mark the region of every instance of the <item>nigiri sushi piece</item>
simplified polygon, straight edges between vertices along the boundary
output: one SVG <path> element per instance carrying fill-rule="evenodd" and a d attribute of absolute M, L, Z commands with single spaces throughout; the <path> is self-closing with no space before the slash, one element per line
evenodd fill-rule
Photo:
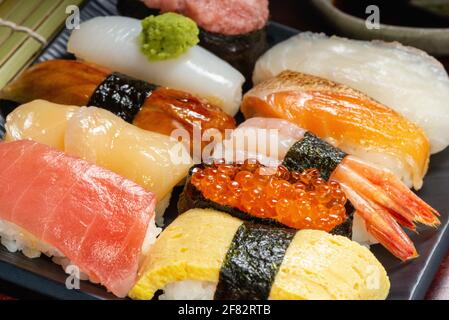
<path fill-rule="evenodd" d="M 125 297 L 135 282 L 140 260 L 154 241 L 159 231 L 154 225 L 155 195 L 132 182 L 116 174 L 42 144 L 27 140 L 0 143 L 0 181 L 3 186 L 0 190 L 0 229 L 1 243 L 10 251 L 20 250 L 29 257 L 38 257 L 41 252 L 49 256 L 53 256 L 55 261 L 71 260 L 63 264 L 75 265 L 94 282 L 99 282 L 118 297 Z"/>
<path fill-rule="evenodd" d="M 62 105 L 52 103 L 42 100 L 36 100 L 18 107 L 8 115 L 5 126 L 6 130 L 5 141 L 11 141 L 28 139 L 42 143 L 62 151 L 66 150 L 64 140 L 68 121 L 80 108 L 76 106 Z"/>
<path fill-rule="evenodd" d="M 189 168 L 194 164 L 183 144 L 170 137 L 138 128 L 124 121 L 106 110 L 93 107 L 89 108 L 80 108 L 55 104 L 40 100 L 20 106 L 7 117 L 6 129 L 7 133 L 5 139 L 7 141 L 29 139 L 39 142 L 44 143 L 112 171 L 135 182 L 156 195 L 158 201 L 157 210 L 158 221 L 168 205 L 172 189 L 187 176 Z"/>
<path fill-rule="evenodd" d="M 429 140 L 422 129 L 393 110 L 386 107 L 360 92 L 348 87 L 318 77 L 290 71 L 285 71 L 279 75 L 256 86 L 245 95 L 241 109 L 246 118 L 255 117 L 272 117 L 286 119 L 313 133 L 344 151 L 361 159 L 379 166 L 387 168 L 393 172 L 407 185 L 417 189 L 421 188 L 424 176 L 427 171 L 430 153 Z"/>
<path fill-rule="evenodd" d="M 271 167 L 264 166 L 257 162 L 246 161 L 242 164 L 215 161 L 209 164 L 201 164 L 192 168 L 178 203 L 178 212 L 182 213 L 193 208 L 212 208 L 228 213 L 241 219 L 296 229 L 315 229 L 351 237 L 352 216 L 346 213 L 346 196 L 336 181 L 326 182 L 320 175 L 319 170 L 311 169 L 300 172 L 290 172 L 285 166 Z"/>
<path fill-rule="evenodd" d="M 391 284 L 384 268 L 368 249 L 344 237 L 332 235 L 320 230 L 294 230 L 244 222 L 225 213 L 209 209 L 193 209 L 181 215 L 162 232 L 139 271 L 139 279 L 129 294 L 132 299 L 152 299 L 157 290 L 162 290 L 161 300 L 199 299 L 204 300 L 280 300 L 365 299 L 386 299 Z"/>
<path fill-rule="evenodd" d="M 34 65 L 0 92 L 0 97 L 9 100 L 24 103 L 39 99 L 61 104 L 81 106 L 94 106 L 105 108 L 126 121 L 134 124 L 143 129 L 169 135 L 176 129 L 185 129 L 191 138 L 189 142 L 191 151 L 194 147 L 193 132 L 197 129 L 201 134 L 212 127 L 224 136 L 225 130 L 235 128 L 235 120 L 216 106 L 203 99 L 182 91 L 161 87 L 128 77 L 122 74 L 114 73 L 104 68 L 85 62 L 66 60 L 51 60 Z"/>
<path fill-rule="evenodd" d="M 371 235 L 395 256 L 402 260 L 412 259 L 418 255 L 412 242 L 399 225 L 415 230 L 415 221 L 430 226 L 439 226 L 438 212 L 423 201 L 406 186 L 392 172 L 372 165 L 354 155 L 349 155 L 311 133 L 285 120 L 273 118 L 256 118 L 245 121 L 236 131 L 242 130 L 253 134 L 255 129 L 263 130 L 270 129 L 279 131 L 277 156 L 279 161 L 292 172 L 301 172 L 312 169 L 318 169 L 323 179 L 337 182 L 343 192 L 356 210 L 356 214 L 364 221 L 367 232 Z M 265 140 L 261 140 L 252 150 L 256 153 L 266 153 Z M 225 141 L 224 145 L 239 148 L 237 144 L 229 144 Z M 253 131 L 248 131 L 251 127 Z"/>
<path fill-rule="evenodd" d="M 139 42 L 139 35 L 142 29 L 141 20 L 125 17 L 112 16 L 108 17 L 97 17 L 81 24 L 80 28 L 72 32 L 68 44 L 68 51 L 75 54 L 77 58 L 102 65 L 113 70 L 153 83 L 192 93 L 208 99 L 221 107 L 227 114 L 234 116 L 238 111 L 242 95 L 242 85 L 245 80 L 241 74 L 227 63 L 206 50 L 198 46 L 191 47 L 188 51 L 177 58 L 160 61 L 151 61 L 142 53 Z"/>
<path fill-rule="evenodd" d="M 145 4 L 149 9 L 146 15 L 150 15 L 149 11 L 170 12 L 176 12 L 187 16 L 195 21 L 200 28 L 200 45 L 228 62 L 243 74 L 247 79 L 251 78 L 255 62 L 268 48 L 266 30 L 266 26 L 269 16 L 268 0 L 193 0 L 171 1 L 147 0 Z M 137 7 L 140 0 L 121 0 L 118 5 L 125 15 L 132 10 L 126 10 L 130 7 Z M 146 8 L 138 8 L 131 14 L 138 18 Z"/>
<path fill-rule="evenodd" d="M 449 145 L 449 77 L 441 63 L 423 51 L 412 47 L 406 47 L 397 42 L 367 41 L 352 40 L 334 36 L 328 37 L 323 34 L 317 34 L 306 32 L 295 36 L 275 46 L 265 53 L 257 62 L 253 76 L 253 80 L 255 84 L 276 76 L 284 70 L 296 71 L 321 77 L 349 86 L 362 92 L 406 117 L 424 129 L 430 141 L 431 153 L 439 152 Z"/>

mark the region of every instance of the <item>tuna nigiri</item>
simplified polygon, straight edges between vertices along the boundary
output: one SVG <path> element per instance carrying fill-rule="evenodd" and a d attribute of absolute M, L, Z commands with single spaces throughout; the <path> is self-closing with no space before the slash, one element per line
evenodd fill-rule
<path fill-rule="evenodd" d="M 297 71 L 325 78 L 357 89 L 383 104 L 403 115 L 423 128 L 430 141 L 432 153 L 439 152 L 449 145 L 449 77 L 441 63 L 423 51 L 415 48 L 404 46 L 397 42 L 390 43 L 379 41 L 363 41 L 347 39 L 334 36 L 328 37 L 323 34 L 317 34 L 306 32 L 295 36 L 273 47 L 260 58 L 256 65 L 253 78 L 255 84 L 276 76 L 281 72 L 285 70 Z"/>
<path fill-rule="evenodd" d="M 422 180 L 428 168 L 430 151 L 429 140 L 422 129 L 396 112 L 373 100 L 369 97 L 351 88 L 317 77 L 289 71 L 285 71 L 279 75 L 256 86 L 245 95 L 241 109 L 246 118 L 258 116 L 263 117 L 273 117 L 286 119 L 330 142 L 342 150 L 359 158 L 391 170 L 409 186 L 413 186 L 418 190 L 422 185 Z"/>
<path fill-rule="evenodd" d="M 20 103 L 25 103 L 37 99 L 41 99 L 56 103 L 81 106 L 95 106 L 107 109 L 126 121 L 134 124 L 143 129 L 169 135 L 176 129 L 185 129 L 193 139 L 193 130 L 203 132 L 210 128 L 214 128 L 224 135 L 225 130 L 235 128 L 235 120 L 216 106 L 203 99 L 182 91 L 157 86 L 120 74 L 114 73 L 104 68 L 89 63 L 67 60 L 52 60 L 35 65 L 27 70 L 19 77 L 1 91 L 0 97 L 6 99 Z M 189 143 L 193 149 L 193 140 Z"/>
<path fill-rule="evenodd" d="M 368 232 L 398 258 L 405 260 L 416 257 L 417 253 L 414 245 L 398 224 L 400 224 L 415 231 L 415 221 L 432 226 L 439 226 L 438 212 L 432 208 L 412 192 L 391 172 L 369 164 L 354 155 L 349 155 L 305 130 L 285 120 L 272 118 L 251 118 L 240 125 L 231 138 L 245 136 L 238 131 L 248 132 L 251 136 L 259 135 L 254 129 L 264 130 L 269 129 L 278 131 L 278 139 L 277 160 L 290 170 L 292 177 L 294 172 L 306 172 L 311 169 L 318 169 L 323 179 L 336 182 L 356 210 L 357 216 L 362 218 Z M 286 208 L 289 212 L 282 212 L 286 221 L 301 221 L 303 215 L 311 214 L 310 222 L 320 217 L 322 210 L 313 210 L 308 214 L 299 206 L 294 210 L 289 210 L 288 202 Z M 223 200 L 215 195 L 220 194 L 223 199 L 227 188 L 211 188 L 206 192 L 220 203 L 230 200 Z M 267 154 L 266 141 L 262 140 L 252 149 L 250 154 L 262 153 L 267 157 L 273 157 L 273 154 Z M 269 203 L 263 201 L 257 202 L 251 204 L 259 211 L 263 210 L 268 218 L 270 212 Z M 259 178 L 252 176 L 247 170 L 243 178 L 251 181 L 238 181 L 240 185 L 245 184 L 257 185 Z M 333 216 L 330 220 L 331 212 L 322 211 L 326 214 L 320 223 L 335 223 L 338 215 Z M 241 145 L 245 152 L 248 147 L 244 144 L 240 145 L 224 141 L 224 148 L 233 148 L 238 151 Z M 336 188 L 320 183 L 329 192 L 323 194 L 325 200 L 335 196 L 331 191 Z M 322 225 L 315 223 L 312 228 L 321 229 Z M 274 179 L 266 179 L 266 184 L 275 183 Z M 221 174 L 217 184 L 222 185 L 223 178 Z M 322 191 L 315 191 L 313 196 L 319 196 Z M 293 192 L 284 187 L 284 192 Z M 294 197 L 303 196 L 303 191 Z M 252 199 L 258 199 L 255 195 L 251 195 Z M 304 182 L 299 187 L 304 188 Z M 286 194 L 283 199 L 289 199 Z M 268 185 L 264 188 L 270 189 Z"/>
<path fill-rule="evenodd" d="M 41 252 L 59 259 L 68 259 L 94 282 L 99 282 L 119 297 L 125 297 L 135 282 L 141 254 L 147 252 L 150 244 L 157 237 L 158 230 L 154 226 L 154 217 L 155 195 L 132 182 L 106 170 L 47 146 L 33 141 L 23 140 L 7 143 L 0 143 L 0 181 L 3 186 L 0 190 L 0 234 L 3 243 L 10 251 L 21 250 L 27 255 L 36 257 Z"/>
<path fill-rule="evenodd" d="M 38 100 L 18 107 L 7 117 L 5 141 L 28 139 L 44 143 L 73 155 L 77 156 L 117 173 L 139 184 L 149 191 L 154 192 L 158 201 L 157 212 L 159 217 L 165 210 L 168 205 L 172 189 L 186 176 L 192 164 L 192 160 L 182 144 L 167 136 L 140 129 L 124 121 L 106 110 L 93 107 L 89 108 L 78 108 L 71 106 L 65 106 Z M 173 158 L 172 152 L 179 152 L 180 159 Z"/>
<path fill-rule="evenodd" d="M 210 99 L 220 105 L 226 113 L 232 116 L 237 113 L 242 94 L 242 85 L 245 79 L 239 72 L 227 63 L 208 51 L 198 46 L 194 46 L 178 58 L 160 61 L 151 61 L 143 54 L 139 45 L 139 35 L 142 29 L 140 20 L 126 17 L 114 16 L 112 17 L 97 17 L 83 23 L 78 30 L 74 30 L 70 37 L 68 44 L 68 51 L 74 54 L 80 59 L 98 64 L 143 80 L 185 91 Z"/>

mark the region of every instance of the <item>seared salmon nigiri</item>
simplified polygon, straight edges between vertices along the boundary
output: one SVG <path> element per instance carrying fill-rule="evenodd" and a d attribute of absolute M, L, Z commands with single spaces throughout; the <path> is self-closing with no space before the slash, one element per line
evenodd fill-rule
<path fill-rule="evenodd" d="M 377 102 L 360 92 L 349 87 L 317 77 L 296 72 L 284 71 L 276 77 L 263 82 L 256 86 L 245 95 L 242 105 L 241 110 L 246 118 L 255 117 L 269 117 L 286 119 L 313 133 L 349 154 L 354 155 L 361 159 L 379 166 L 387 168 L 397 175 L 407 185 L 419 189 L 422 185 L 422 180 L 427 170 L 430 152 L 429 140 L 422 129 L 393 110 Z"/>

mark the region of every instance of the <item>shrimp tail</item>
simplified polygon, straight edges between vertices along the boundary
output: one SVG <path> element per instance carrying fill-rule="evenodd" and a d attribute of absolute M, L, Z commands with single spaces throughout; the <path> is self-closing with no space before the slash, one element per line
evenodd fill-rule
<path fill-rule="evenodd" d="M 392 173 L 387 170 L 380 169 L 352 156 L 347 156 L 337 167 L 330 178 L 340 183 L 348 198 L 352 203 L 365 222 L 367 231 L 371 234 L 395 256 L 404 261 L 417 257 L 417 253 L 413 244 L 400 225 L 415 231 L 416 227 L 415 222 L 435 227 L 441 223 L 438 218 L 439 213 L 422 200 L 409 189 Z"/>
<path fill-rule="evenodd" d="M 375 203 L 364 198 L 352 189 L 344 184 L 341 183 L 340 185 L 360 216 L 364 220 L 368 232 L 373 236 L 387 249 L 395 256 L 401 260 L 406 261 L 418 257 L 417 251 L 413 243 L 394 218 L 390 215 L 388 211 Z"/>

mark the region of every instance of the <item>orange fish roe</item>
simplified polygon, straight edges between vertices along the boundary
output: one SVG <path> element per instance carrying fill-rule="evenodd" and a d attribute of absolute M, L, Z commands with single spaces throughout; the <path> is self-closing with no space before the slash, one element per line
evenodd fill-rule
<path fill-rule="evenodd" d="M 272 169 L 264 167 L 257 163 L 246 162 L 242 164 L 213 164 L 195 168 L 190 181 L 207 199 L 219 204 L 233 207 L 257 217 L 273 219 L 287 226 L 297 229 L 314 229 L 323 230 L 328 232 L 345 221 L 347 217 L 345 208 L 346 198 L 338 183 L 334 181 L 328 182 L 321 178 L 318 169 L 310 169 L 303 172 L 290 172 L 283 165 Z"/>

